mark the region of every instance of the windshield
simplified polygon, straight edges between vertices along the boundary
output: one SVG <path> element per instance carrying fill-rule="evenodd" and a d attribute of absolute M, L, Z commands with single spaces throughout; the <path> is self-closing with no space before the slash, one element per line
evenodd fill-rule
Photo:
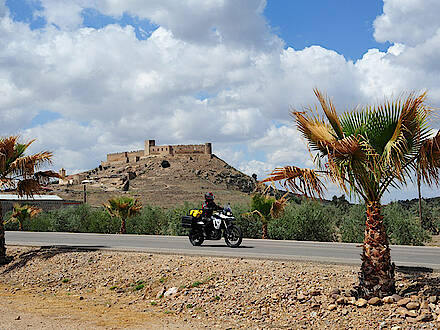
<path fill-rule="evenodd" d="M 230 204 L 229 203 L 225 205 L 224 206 L 224 211 L 227 212 L 232 212 L 232 210 Z"/>

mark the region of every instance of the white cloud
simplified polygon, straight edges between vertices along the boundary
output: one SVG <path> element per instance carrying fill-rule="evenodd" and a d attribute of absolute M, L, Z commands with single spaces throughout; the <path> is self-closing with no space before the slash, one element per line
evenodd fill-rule
<path fill-rule="evenodd" d="M 69 168 L 94 168 L 107 152 L 141 148 L 144 138 L 154 138 L 160 143 L 213 142 L 215 151 L 249 174 L 265 175 L 276 166 L 289 165 L 312 166 L 306 146 L 295 128 L 290 126 L 289 106 L 297 109 L 315 103 L 312 88 L 317 87 L 331 96 L 340 110 L 350 109 L 359 103 L 373 102 L 391 94 L 398 95 L 405 90 L 428 90 L 433 106 L 440 105 L 439 61 L 440 53 L 439 23 L 430 19 L 438 5 L 434 2 L 386 0 L 383 16 L 375 21 L 375 37 L 379 40 L 389 40 L 394 44 L 386 51 L 371 49 L 359 60 L 353 63 L 334 51 L 317 46 L 297 50 L 291 47 L 284 48 L 282 40 L 273 35 L 262 14 L 266 1 L 254 0 L 237 1 L 221 0 L 83 1 L 42 0 L 42 14 L 50 23 L 46 28 L 32 31 L 27 24 L 12 21 L 5 10 L 4 1 L 0 1 L 0 127 L 5 134 L 21 131 L 25 137 L 37 137 L 35 148 L 54 150 L 56 157 L 55 166 Z M 138 40 L 132 26 L 109 25 L 102 29 L 81 28 L 81 10 L 91 6 L 105 14 L 118 17 L 126 12 L 156 23 L 159 27 L 145 40 Z M 39 126 L 24 130 L 41 109 L 61 114 L 61 119 Z M 416 23 L 413 31 L 408 31 L 412 13 L 428 26 Z M 238 151 L 243 144 L 250 147 L 246 152 Z M 199 94 L 210 95 L 203 100 L 197 99 Z"/>
<path fill-rule="evenodd" d="M 440 22 L 437 15 L 440 11 L 440 2 L 436 0 L 384 0 L 383 14 L 374 20 L 374 36 L 377 41 L 382 42 L 388 41 L 394 43 L 401 43 L 413 46 L 424 42 L 433 36 L 437 32 L 440 27 Z"/>

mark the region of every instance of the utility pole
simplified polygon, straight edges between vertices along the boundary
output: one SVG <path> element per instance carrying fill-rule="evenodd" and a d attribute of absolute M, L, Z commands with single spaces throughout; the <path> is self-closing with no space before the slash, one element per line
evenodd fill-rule
<path fill-rule="evenodd" d="M 87 202 L 87 197 L 86 184 L 84 184 L 83 187 L 83 201 L 85 205 Z"/>
<path fill-rule="evenodd" d="M 420 173 L 418 168 L 417 173 L 417 179 L 418 193 L 418 197 L 419 215 L 420 225 L 423 225 L 422 214 L 422 207 L 421 194 L 421 190 Z"/>

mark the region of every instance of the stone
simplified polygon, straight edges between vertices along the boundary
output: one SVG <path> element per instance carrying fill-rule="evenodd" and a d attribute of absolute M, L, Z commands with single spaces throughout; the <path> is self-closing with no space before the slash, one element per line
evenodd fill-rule
<path fill-rule="evenodd" d="M 336 309 L 337 307 L 337 305 L 335 304 L 332 304 L 328 305 L 327 309 L 331 311 Z"/>
<path fill-rule="evenodd" d="M 409 310 L 406 312 L 406 316 L 411 317 L 417 317 L 418 315 L 419 314 L 415 311 L 413 310 Z"/>
<path fill-rule="evenodd" d="M 349 310 L 345 308 L 341 311 L 342 315 L 347 315 L 349 312 Z"/>
<path fill-rule="evenodd" d="M 395 326 L 391 327 L 391 330 L 401 330 L 402 328 L 401 327 L 397 325 L 398 326 Z"/>
<path fill-rule="evenodd" d="M 437 301 L 437 296 L 430 296 L 428 299 L 429 303 L 435 304 Z"/>
<path fill-rule="evenodd" d="M 356 298 L 354 297 L 348 297 L 347 299 L 347 303 L 353 305 L 356 303 Z"/>
<path fill-rule="evenodd" d="M 156 298 L 160 298 L 164 295 L 165 291 L 165 288 L 163 288 L 159 290 L 156 295 Z"/>
<path fill-rule="evenodd" d="M 409 298 L 402 298 L 404 299 L 399 299 L 401 300 L 397 301 L 397 305 L 400 306 L 406 306 L 406 304 L 407 304 L 412 300 Z"/>
<path fill-rule="evenodd" d="M 395 302 L 397 302 L 403 298 L 401 296 L 397 294 L 393 294 L 392 297 L 393 297 Z"/>
<path fill-rule="evenodd" d="M 129 182 L 131 181 L 127 180 L 124 184 L 122 188 L 122 191 L 128 191 L 129 189 Z"/>
<path fill-rule="evenodd" d="M 313 289 L 309 291 L 309 294 L 312 296 L 316 296 L 321 295 L 321 291 L 317 289 Z"/>
<path fill-rule="evenodd" d="M 412 301 L 406 304 L 406 308 L 409 310 L 414 310 L 418 309 L 420 305 L 419 303 L 415 301 Z"/>
<path fill-rule="evenodd" d="M 440 322 L 440 313 L 437 318 L 437 322 Z"/>
<path fill-rule="evenodd" d="M 406 316 L 408 311 L 406 308 L 402 307 L 398 307 L 395 312 L 399 315 L 404 316 Z"/>
<path fill-rule="evenodd" d="M 361 298 L 355 302 L 355 305 L 358 307 L 365 307 L 368 303 L 369 302 L 365 299 Z"/>
<path fill-rule="evenodd" d="M 420 305 L 420 309 L 429 309 L 429 305 L 428 301 L 423 301 Z"/>
<path fill-rule="evenodd" d="M 300 293 L 296 295 L 298 296 L 296 297 L 298 301 L 302 301 L 306 300 L 306 296 L 304 294 Z"/>
<path fill-rule="evenodd" d="M 161 167 L 164 168 L 169 168 L 170 166 L 170 165 L 169 161 L 165 160 L 164 159 L 161 163 Z"/>
<path fill-rule="evenodd" d="M 383 298 L 382 297 L 382 301 L 387 304 L 391 304 L 395 302 L 394 297 L 392 296 L 387 296 Z"/>
<path fill-rule="evenodd" d="M 347 301 L 345 297 L 341 297 L 336 300 L 336 304 L 341 305 L 345 305 Z"/>
<path fill-rule="evenodd" d="M 383 301 L 379 298 L 377 297 L 373 297 L 368 300 L 368 304 L 375 306 L 380 304 Z"/>
<path fill-rule="evenodd" d="M 386 321 L 382 321 L 381 323 L 380 321 L 379 328 L 380 330 L 386 327 L 387 325 Z"/>
<path fill-rule="evenodd" d="M 419 322 L 424 322 L 431 321 L 433 319 L 433 315 L 430 313 L 424 313 L 420 314 L 420 315 L 416 317 L 416 321 Z"/>
<path fill-rule="evenodd" d="M 19 316 L 16 317 L 15 320 L 20 320 L 21 318 L 20 314 Z"/>
<path fill-rule="evenodd" d="M 178 288 L 176 287 L 171 287 L 171 288 L 167 290 L 164 294 L 165 297 L 168 297 L 176 294 L 178 290 Z"/>
<path fill-rule="evenodd" d="M 337 288 L 336 288 L 331 291 L 331 295 L 335 295 L 333 294 L 338 295 L 342 292 Z"/>

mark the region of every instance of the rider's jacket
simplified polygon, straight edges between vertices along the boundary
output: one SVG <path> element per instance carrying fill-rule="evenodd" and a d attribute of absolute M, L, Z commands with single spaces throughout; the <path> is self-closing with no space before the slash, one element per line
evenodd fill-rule
<path fill-rule="evenodd" d="M 208 218 L 212 216 L 214 210 L 222 210 L 222 207 L 218 206 L 214 201 L 205 201 L 202 207 L 203 212 L 203 216 Z"/>

